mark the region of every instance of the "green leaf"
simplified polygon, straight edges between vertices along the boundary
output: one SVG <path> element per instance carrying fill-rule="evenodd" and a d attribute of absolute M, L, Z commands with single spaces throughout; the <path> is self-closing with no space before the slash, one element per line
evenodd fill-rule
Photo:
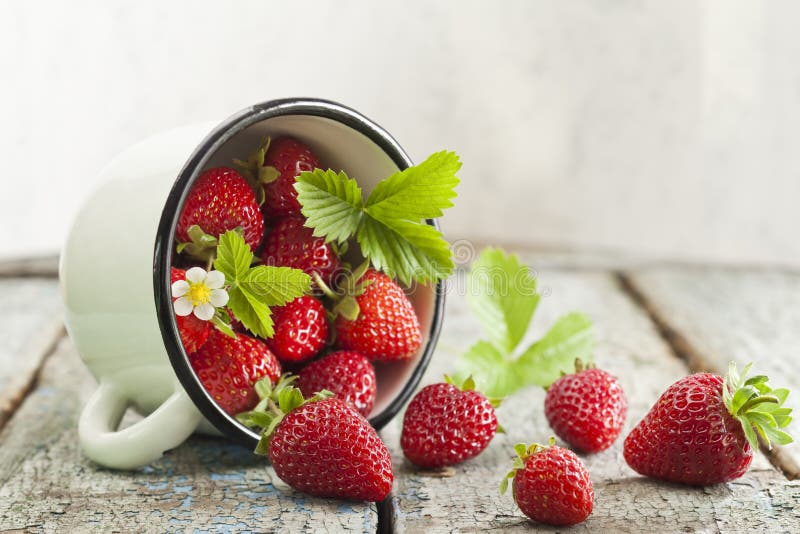
<path fill-rule="evenodd" d="M 238 282 L 238 287 L 268 306 L 281 306 L 293 300 L 310 292 L 311 288 L 311 277 L 301 270 L 287 267 L 278 267 L 261 265 L 250 269 Z"/>
<path fill-rule="evenodd" d="M 357 232 L 356 237 L 364 256 L 370 259 L 374 267 L 392 277 L 397 277 L 404 284 L 409 286 L 413 279 L 422 283 L 434 279 L 445 278 L 450 275 L 454 266 L 449 245 L 438 230 L 427 224 L 397 219 L 381 220 L 368 216 L 363 218 Z"/>
<path fill-rule="evenodd" d="M 242 235 L 235 231 L 228 231 L 220 236 L 215 259 L 214 264 L 215 269 L 221 272 L 225 275 L 227 283 L 233 283 L 243 278 L 249 270 L 253 257 L 251 249 L 244 239 Z"/>
<path fill-rule="evenodd" d="M 525 385 L 515 367 L 515 362 L 506 358 L 493 344 L 485 341 L 477 341 L 459 360 L 458 365 L 463 375 L 472 375 L 477 383 L 479 390 L 489 397 L 504 397 Z"/>
<path fill-rule="evenodd" d="M 265 456 L 269 456 L 269 450 L 271 439 L 271 434 L 262 434 L 262 435 L 254 451 L 255 454 Z"/>
<path fill-rule="evenodd" d="M 503 478 L 500 484 L 499 490 L 501 495 L 504 495 L 507 490 L 509 482 L 509 477 L 504 477 L 506 478 Z"/>
<path fill-rule="evenodd" d="M 515 255 L 507 254 L 500 249 L 488 248 L 483 250 L 477 260 L 472 264 L 467 284 L 467 299 L 473 313 L 480 323 L 490 340 L 499 350 L 511 353 L 517 346 L 525 334 L 541 297 L 536 292 L 536 281 L 529 268 L 521 263 Z"/>
<path fill-rule="evenodd" d="M 251 428 L 265 428 L 269 426 L 273 418 L 272 414 L 254 410 L 254 411 L 240 413 L 236 415 L 236 419 L 242 424 Z"/>
<path fill-rule="evenodd" d="M 200 226 L 196 225 L 192 225 L 187 229 L 187 233 L 190 240 L 189 242 L 182 242 L 177 245 L 176 250 L 180 255 L 184 253 L 200 261 L 206 261 L 211 258 L 215 248 L 218 244 L 217 237 L 204 232 Z"/>
<path fill-rule="evenodd" d="M 343 172 L 337 173 L 331 170 L 317 169 L 313 171 L 301 173 L 297 178 L 294 186 L 298 193 L 298 200 L 302 207 L 301 211 L 307 219 L 306 226 L 313 228 L 313 236 L 324 237 L 327 243 L 332 241 L 343 243 L 355 233 L 363 214 L 363 203 L 362 192 L 356 181 L 350 178 Z"/>
<path fill-rule="evenodd" d="M 735 392 L 732 399 L 730 408 L 733 414 L 738 414 L 742 406 L 751 398 L 758 395 L 758 391 L 754 388 L 750 386 L 743 386 Z"/>
<path fill-rule="evenodd" d="M 452 199 L 457 196 L 455 188 L 459 183 L 456 173 L 460 170 L 461 164 L 455 152 L 442 151 L 433 154 L 421 163 L 394 174 L 379 183 L 366 200 L 366 212 L 377 219 L 384 221 L 395 219 L 401 219 L 418 222 L 423 219 L 442 217 L 443 210 L 453 206 Z"/>
<path fill-rule="evenodd" d="M 295 387 L 288 387 L 281 391 L 278 397 L 278 403 L 279 407 L 284 413 L 288 413 L 292 411 L 303 404 L 305 400 L 300 390 Z"/>
<path fill-rule="evenodd" d="M 794 440 L 792 436 L 786 432 L 777 428 L 766 426 L 761 427 L 763 434 L 770 445 L 774 443 L 780 445 L 786 445 L 793 442 Z"/>
<path fill-rule="evenodd" d="M 212 322 L 217 329 L 227 336 L 231 338 L 236 338 L 236 334 L 231 327 L 229 323 L 226 322 L 216 314 L 212 319 Z"/>
<path fill-rule="evenodd" d="M 526 384 L 534 384 L 547 387 L 560 377 L 561 372 L 570 373 L 574 368 L 574 362 L 577 357 L 586 362 L 591 361 L 594 347 L 594 337 L 591 319 L 581 313 L 571 313 L 560 318 L 542 338 L 530 346 L 519 358 L 515 367 L 516 372 L 520 375 L 519 380 Z"/>
<path fill-rule="evenodd" d="M 246 328 L 254 334 L 263 338 L 269 338 L 273 336 L 274 332 L 270 309 L 264 302 L 241 287 L 233 287 L 228 291 L 229 295 L 228 306 L 236 317 L 242 324 Z"/>

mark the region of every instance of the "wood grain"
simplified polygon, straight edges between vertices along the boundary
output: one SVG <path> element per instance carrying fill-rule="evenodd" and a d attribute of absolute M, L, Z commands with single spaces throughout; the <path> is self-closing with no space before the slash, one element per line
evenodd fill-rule
<path fill-rule="evenodd" d="M 0 429 L 4 425 L 30 388 L 44 357 L 63 333 L 61 307 L 56 281 L 51 279 L 25 278 L 27 279 L 0 279 L 0 292 L 3 296 L 3 306 L 6 311 L 0 324 Z"/>
<path fill-rule="evenodd" d="M 655 267 L 626 273 L 627 279 L 657 321 L 666 325 L 666 331 L 684 351 L 694 370 L 710 370 L 724 374 L 731 359 L 741 366 L 754 361 L 754 372 L 770 375 L 773 386 L 789 387 L 793 392 L 785 403 L 800 412 L 800 273 L 757 270 L 726 269 L 706 267 L 684 268 Z M 773 454 L 776 463 L 792 478 L 800 477 L 800 444 L 796 443 L 776 448 Z M 800 418 L 796 416 L 788 430 L 800 440 Z"/>
<path fill-rule="evenodd" d="M 195 437 L 151 465 L 136 472 L 117 472 L 99 468 L 84 457 L 78 448 L 76 422 L 81 406 L 96 385 L 76 355 L 69 340 L 65 338 L 43 368 L 38 386 L 25 401 L 0 435 L 0 530 L 22 529 L 38 532 L 146 532 L 189 531 L 232 532 L 245 530 L 284 532 L 374 532 L 377 528 L 377 511 L 375 505 L 312 498 L 292 491 L 279 480 L 267 463 L 247 450 L 217 439 Z"/>
<path fill-rule="evenodd" d="M 750 472 L 734 483 L 703 489 L 689 488 L 648 480 L 637 475 L 623 462 L 621 437 L 610 449 L 599 454 L 583 456 L 595 486 L 596 499 L 594 512 L 587 521 L 573 530 L 577 532 L 740 532 L 747 523 L 757 531 L 772 529 L 778 533 L 800 530 L 800 485 L 788 482 L 759 454 Z M 543 390 L 532 387 L 508 399 L 497 413 L 508 434 L 497 436 L 482 456 L 455 467 L 453 478 L 436 478 L 418 470 L 404 459 L 398 444 L 402 418 L 398 418 L 382 433 L 392 451 L 397 477 L 393 505 L 396 532 L 431 532 L 528 531 L 532 525 L 515 506 L 510 496 L 500 497 L 497 487 L 510 465 L 513 443 L 547 440 L 551 433 L 543 414 Z M 671 351 L 645 313 L 622 290 L 614 277 L 603 272 L 558 272 L 543 270 L 539 274 L 540 288 L 545 294 L 534 319 L 534 336 L 540 334 L 558 315 L 571 310 L 584 310 L 596 323 L 598 342 L 597 363 L 618 376 L 629 399 L 629 415 L 623 438 L 667 386 L 688 372 L 684 364 Z M 442 341 L 423 383 L 439 382 L 442 373 L 450 371 L 457 356 L 476 338 L 478 326 L 470 316 L 463 295 L 450 294 Z"/>

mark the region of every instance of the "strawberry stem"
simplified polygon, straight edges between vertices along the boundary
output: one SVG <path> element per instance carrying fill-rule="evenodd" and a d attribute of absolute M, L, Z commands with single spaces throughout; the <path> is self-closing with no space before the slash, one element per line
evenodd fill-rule
<path fill-rule="evenodd" d="M 779 404 L 780 400 L 776 397 L 772 395 L 765 396 L 756 396 L 752 398 L 742 405 L 735 415 L 743 414 L 746 413 L 756 406 L 763 403 L 772 403 Z"/>

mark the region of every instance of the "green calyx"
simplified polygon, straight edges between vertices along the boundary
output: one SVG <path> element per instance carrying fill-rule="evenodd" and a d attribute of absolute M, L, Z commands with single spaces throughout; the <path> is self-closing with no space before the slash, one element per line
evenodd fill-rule
<path fill-rule="evenodd" d="M 445 383 L 453 385 L 462 391 L 477 391 L 476 383 L 472 375 L 469 375 L 463 382 L 459 382 L 457 379 L 445 374 L 444 379 Z M 504 398 L 500 397 L 486 397 L 494 408 L 498 408 L 501 404 Z M 498 427 L 500 432 L 504 432 L 503 427 Z"/>
<path fill-rule="evenodd" d="M 793 442 L 793 437 L 781 429 L 787 427 L 792 420 L 791 413 L 792 409 L 783 405 L 790 391 L 784 388 L 772 389 L 767 385 L 768 377 L 763 374 L 747 378 L 753 363 L 747 364 L 740 375 L 734 362 L 731 362 L 722 390 L 723 401 L 730 414 L 740 422 L 748 442 L 755 450 L 758 446 L 758 436 L 762 437 L 768 448 L 772 449 L 772 442 L 783 445 Z"/>
<path fill-rule="evenodd" d="M 338 292 L 335 291 L 326 284 L 316 272 L 312 275 L 317 286 L 327 298 L 331 301 L 330 314 L 329 319 L 334 320 L 340 315 L 349 321 L 355 321 L 360 313 L 360 308 L 356 298 L 364 293 L 373 280 L 362 280 L 364 275 L 370 267 L 369 259 L 365 261 L 344 277 L 341 281 L 338 287 Z"/>
<path fill-rule="evenodd" d="M 186 254 L 197 260 L 208 263 L 213 260 L 218 244 L 218 238 L 212 235 L 205 233 L 199 225 L 192 225 L 186 230 L 190 241 L 186 242 L 180 242 L 176 248 L 177 253 L 182 254 Z"/>
<path fill-rule="evenodd" d="M 277 383 L 273 385 L 269 377 L 263 378 L 256 383 L 254 388 L 260 400 L 252 410 L 237 414 L 236 419 L 246 427 L 261 429 L 261 438 L 255 450 L 256 455 L 269 455 L 269 444 L 276 428 L 287 414 L 305 404 L 333 397 L 333 393 L 324 389 L 308 399 L 304 398 L 300 390 L 293 385 L 298 376 L 287 373 L 281 376 Z"/>
<path fill-rule="evenodd" d="M 259 205 L 263 205 L 265 198 L 265 194 L 263 186 L 274 181 L 280 176 L 280 172 L 274 167 L 264 165 L 265 159 L 272 139 L 268 136 L 263 138 L 261 143 L 255 151 L 249 156 L 247 160 L 234 159 L 233 162 L 237 170 L 245 177 L 255 194 Z"/>
<path fill-rule="evenodd" d="M 215 328 L 227 336 L 235 339 L 237 336 L 231 326 L 231 318 L 229 312 L 223 308 L 217 308 L 211 320 Z"/>
<path fill-rule="evenodd" d="M 521 443 L 514 445 L 514 449 L 517 455 L 513 460 L 512 468 L 503 479 L 500 484 L 500 494 L 503 495 L 507 491 L 509 483 L 516 475 L 516 473 L 524 468 L 525 461 L 530 457 L 551 447 L 555 444 L 555 437 L 550 437 L 548 445 L 543 445 L 536 443 L 528 445 Z M 513 486 L 512 491 L 513 494 Z"/>

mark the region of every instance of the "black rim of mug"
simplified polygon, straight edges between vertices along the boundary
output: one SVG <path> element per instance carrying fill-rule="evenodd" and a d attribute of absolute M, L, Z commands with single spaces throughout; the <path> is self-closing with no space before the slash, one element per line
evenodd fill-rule
<path fill-rule="evenodd" d="M 164 205 L 155 241 L 153 271 L 153 285 L 158 321 L 164 344 L 174 370 L 181 384 L 204 417 L 224 435 L 245 446 L 254 448 L 259 438 L 257 433 L 241 425 L 232 417 L 219 408 L 193 371 L 179 336 L 172 307 L 170 271 L 175 246 L 174 237 L 179 211 L 192 185 L 211 156 L 232 137 L 253 124 L 275 117 L 293 115 L 309 115 L 335 120 L 363 134 L 384 151 L 401 170 L 414 164 L 392 136 L 377 124 L 354 110 L 332 101 L 314 98 L 288 98 L 268 101 L 243 110 L 222 122 L 199 144 L 179 173 Z M 385 426 L 401 409 L 409 399 L 419 383 L 432 357 L 441 330 L 444 308 L 444 283 L 441 279 L 436 285 L 433 315 L 427 343 L 411 374 L 401 390 L 381 412 L 369 418 L 370 423 L 377 431 Z M 428 224 L 438 228 L 436 220 L 427 220 Z"/>

